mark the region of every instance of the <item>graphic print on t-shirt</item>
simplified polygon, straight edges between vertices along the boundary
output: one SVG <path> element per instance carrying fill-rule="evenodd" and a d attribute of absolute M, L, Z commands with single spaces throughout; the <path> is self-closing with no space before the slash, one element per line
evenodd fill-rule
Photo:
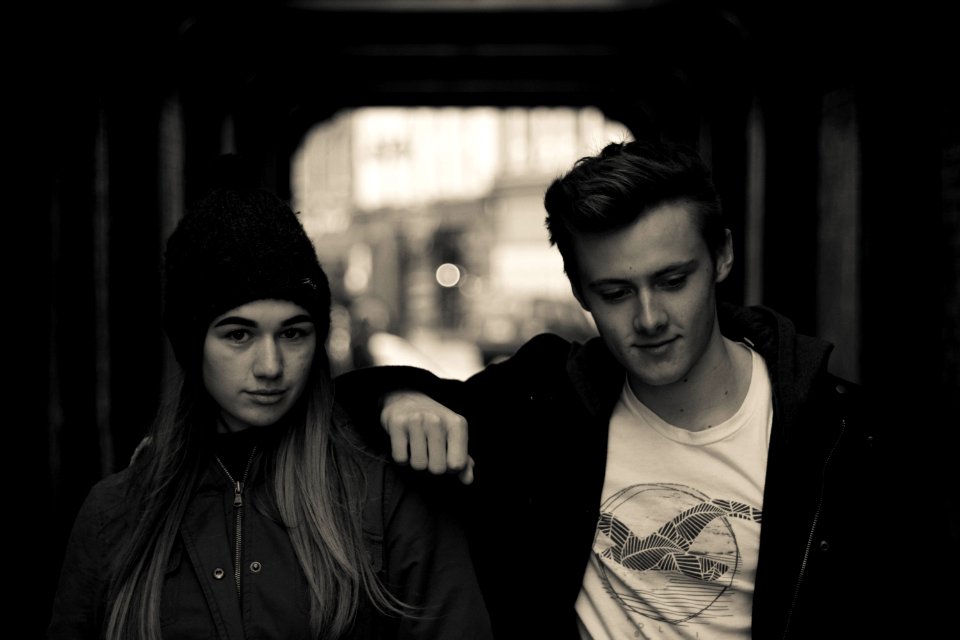
<path fill-rule="evenodd" d="M 614 494 L 602 504 L 593 548 L 604 589 L 637 622 L 649 619 L 675 624 L 697 618 L 725 615 L 728 592 L 741 566 L 741 560 L 734 522 L 739 521 L 758 527 L 761 520 L 761 510 L 750 505 L 708 496 L 692 488 L 669 484 L 642 484 L 628 487 Z"/>

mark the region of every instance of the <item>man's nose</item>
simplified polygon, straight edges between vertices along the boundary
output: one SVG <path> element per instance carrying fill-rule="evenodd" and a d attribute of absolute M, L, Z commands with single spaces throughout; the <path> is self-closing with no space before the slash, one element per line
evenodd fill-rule
<path fill-rule="evenodd" d="M 649 334 L 659 332 L 666 324 L 666 314 L 657 296 L 651 291 L 642 290 L 637 294 L 636 306 L 634 314 L 634 328 L 637 332 Z"/>

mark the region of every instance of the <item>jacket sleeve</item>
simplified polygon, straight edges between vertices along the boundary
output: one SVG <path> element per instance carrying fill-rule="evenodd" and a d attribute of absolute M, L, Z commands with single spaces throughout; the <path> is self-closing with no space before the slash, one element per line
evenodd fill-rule
<path fill-rule="evenodd" d="M 92 640 L 100 637 L 104 602 L 107 585 L 107 550 L 103 542 L 103 519 L 98 493 L 95 488 L 87 496 L 76 518 L 70 534 L 53 603 L 51 619 L 47 631 L 47 640 Z"/>
<path fill-rule="evenodd" d="M 533 384 L 550 386 L 552 376 L 565 376 L 565 365 L 572 344 L 553 334 L 541 334 L 529 340 L 512 356 L 504 361 L 489 365 L 465 381 L 441 378 L 426 370 L 408 366 L 378 366 L 356 369 L 338 376 L 335 381 L 336 399 L 352 418 L 356 430 L 366 444 L 379 453 L 390 453 L 390 444 L 380 422 L 383 399 L 392 391 L 409 390 L 422 392 L 467 418 L 470 428 L 471 453 L 478 456 L 485 453 L 474 448 L 474 444 L 484 442 L 473 426 L 480 423 L 501 424 L 496 412 L 513 411 Z M 496 447 L 500 437 L 495 434 L 482 434 L 491 436 L 491 446 Z"/>
<path fill-rule="evenodd" d="M 420 391 L 450 406 L 450 398 L 456 396 L 456 390 L 460 383 L 456 381 L 443 379 L 426 370 L 408 366 L 374 366 L 356 369 L 339 375 L 334 381 L 336 402 L 350 417 L 352 427 L 365 445 L 380 454 L 390 454 L 390 442 L 381 424 L 380 415 L 383 408 L 383 401 L 389 393 L 400 390 L 413 390 Z"/>
<path fill-rule="evenodd" d="M 477 581 L 464 532 L 452 516 L 415 485 L 402 479 L 390 466 L 384 476 L 384 544 L 387 582 L 392 591 L 412 609 L 399 622 L 397 638 L 403 640 L 486 640 L 492 637 L 488 613 Z"/>

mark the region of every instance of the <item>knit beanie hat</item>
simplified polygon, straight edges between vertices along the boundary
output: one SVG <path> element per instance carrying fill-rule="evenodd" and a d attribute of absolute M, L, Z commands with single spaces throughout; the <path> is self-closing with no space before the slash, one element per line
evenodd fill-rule
<path fill-rule="evenodd" d="M 199 200 L 191 207 L 167 241 L 165 256 L 165 291 L 163 325 L 178 361 L 184 368 L 190 369 L 200 364 L 204 339 L 209 325 L 216 317 L 233 308 L 260 299 L 279 299 L 294 302 L 309 312 L 317 328 L 318 344 L 321 349 L 328 335 L 331 298 L 328 280 L 318 261 L 314 248 L 299 220 L 286 203 L 273 194 L 263 190 L 218 189 Z"/>

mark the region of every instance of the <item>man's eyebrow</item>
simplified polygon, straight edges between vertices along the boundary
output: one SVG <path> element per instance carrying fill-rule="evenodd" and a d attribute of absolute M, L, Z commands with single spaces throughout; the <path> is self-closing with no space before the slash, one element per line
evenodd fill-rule
<path fill-rule="evenodd" d="M 700 261 L 696 259 L 692 259 L 687 261 L 671 264 L 660 269 L 651 274 L 651 278 L 659 278 L 679 272 L 685 272 L 695 269 Z M 631 282 L 631 278 L 602 278 L 588 283 L 587 286 L 592 288 L 610 285 L 617 285 Z"/>
<path fill-rule="evenodd" d="M 682 271 L 688 271 L 696 268 L 700 261 L 696 259 L 692 259 L 687 261 L 669 265 L 653 273 L 654 278 Z"/>
<path fill-rule="evenodd" d="M 611 285 L 619 285 L 624 284 L 629 282 L 629 279 L 613 278 L 603 278 L 587 283 L 587 287 L 594 288 L 601 287 Z"/>

